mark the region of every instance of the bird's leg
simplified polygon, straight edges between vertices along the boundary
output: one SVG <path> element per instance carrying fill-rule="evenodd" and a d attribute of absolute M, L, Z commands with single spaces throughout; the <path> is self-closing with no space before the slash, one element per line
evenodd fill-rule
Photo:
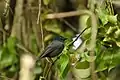
<path fill-rule="evenodd" d="M 51 58 L 47 57 L 46 60 L 50 63 L 51 63 L 52 65 L 53 61 Z"/>

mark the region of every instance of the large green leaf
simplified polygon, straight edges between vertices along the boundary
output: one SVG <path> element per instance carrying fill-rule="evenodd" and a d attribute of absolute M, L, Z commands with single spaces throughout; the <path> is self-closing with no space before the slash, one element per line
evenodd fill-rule
<path fill-rule="evenodd" d="M 79 69 L 85 69 L 89 68 L 89 62 L 85 61 L 81 61 L 83 62 L 79 62 L 76 64 L 76 68 Z"/>
<path fill-rule="evenodd" d="M 108 17 L 106 10 L 104 9 L 100 9 L 102 8 L 96 10 L 96 11 L 98 15 L 98 16 L 100 19 L 103 25 L 107 24 L 108 23 L 108 19 L 107 15 Z"/>
<path fill-rule="evenodd" d="M 113 16 L 115 15 L 109 15 L 108 18 L 108 20 L 110 23 L 117 24 L 117 15 Z"/>
<path fill-rule="evenodd" d="M 16 41 L 16 39 L 12 37 L 11 37 L 9 38 L 8 39 L 8 40 L 6 44 L 4 46 L 0 51 L 1 51 L 0 56 L 0 69 L 1 69 L 11 66 L 17 62 L 18 61 L 15 47 Z"/>
<path fill-rule="evenodd" d="M 97 72 L 106 70 L 106 69 L 110 70 L 111 69 L 117 65 L 120 64 L 119 60 L 120 62 L 120 56 L 119 58 L 120 54 L 120 49 L 118 47 L 114 47 L 116 48 L 106 49 L 107 50 L 103 51 L 103 54 L 102 52 L 100 57 L 97 57 L 97 65 L 98 63 L 97 68 L 96 72 L 97 70 Z M 99 60 L 99 61 L 98 62 L 98 60 Z"/>
<path fill-rule="evenodd" d="M 61 56 L 58 63 L 60 64 L 58 64 L 59 68 L 60 76 L 63 78 L 65 78 L 66 74 L 67 75 L 69 68 L 69 59 L 68 55 L 65 54 L 61 55 Z"/>

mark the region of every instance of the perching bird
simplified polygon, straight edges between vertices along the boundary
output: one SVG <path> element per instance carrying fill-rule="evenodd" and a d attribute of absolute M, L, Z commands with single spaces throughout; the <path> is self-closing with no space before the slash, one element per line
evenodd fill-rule
<path fill-rule="evenodd" d="M 51 42 L 52 43 L 48 45 L 45 49 L 41 55 L 39 59 L 42 58 L 47 57 L 51 57 L 49 58 L 54 57 L 55 57 L 59 55 L 62 51 L 64 48 L 64 41 L 67 39 L 61 36 L 58 37 L 57 37 Z"/>

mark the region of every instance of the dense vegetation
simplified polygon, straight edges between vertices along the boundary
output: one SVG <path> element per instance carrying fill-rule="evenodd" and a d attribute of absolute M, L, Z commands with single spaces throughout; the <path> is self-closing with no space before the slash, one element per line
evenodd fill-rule
<path fill-rule="evenodd" d="M 120 70 L 119 66 L 120 62 L 120 23 L 120 15 L 119 10 L 120 4 L 116 4 L 120 1 L 102 0 L 34 0 L 0 0 L 0 58 L 0 80 L 43 80 L 83 80 L 119 80 L 119 75 Z M 46 58 L 40 59 L 38 58 L 47 45 L 51 42 L 54 37 L 59 35 L 68 38 L 65 42 L 65 47 L 61 54 L 57 57 L 50 59 L 44 59 Z"/>

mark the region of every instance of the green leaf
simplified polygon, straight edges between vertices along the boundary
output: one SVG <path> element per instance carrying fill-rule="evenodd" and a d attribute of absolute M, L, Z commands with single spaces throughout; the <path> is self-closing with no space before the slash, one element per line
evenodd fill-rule
<path fill-rule="evenodd" d="M 108 29 L 106 34 L 114 33 L 116 29 L 116 27 L 111 27 L 110 25 L 109 29 Z"/>
<path fill-rule="evenodd" d="M 81 62 L 79 62 L 76 64 L 76 68 L 79 69 L 85 69 L 89 68 L 89 62 L 85 61 Z"/>
<path fill-rule="evenodd" d="M 108 21 L 113 24 L 117 24 L 117 15 L 113 16 L 115 15 L 109 15 L 108 17 Z"/>
<path fill-rule="evenodd" d="M 17 62 L 16 55 L 14 54 L 10 54 L 9 50 L 7 48 L 3 48 L 1 56 L 2 56 L 0 60 L 0 69 L 6 68 L 7 67 Z"/>
<path fill-rule="evenodd" d="M 107 24 L 108 22 L 108 16 L 107 18 L 108 15 L 105 9 L 97 9 L 96 11 L 103 25 Z"/>
<path fill-rule="evenodd" d="M 120 41 L 118 42 L 117 40 L 116 43 L 119 48 L 120 46 Z"/>
<path fill-rule="evenodd" d="M 62 55 L 61 56 L 59 60 L 59 67 L 60 65 L 59 69 L 61 77 L 65 78 L 66 74 L 67 75 L 69 68 L 69 59 L 68 55 L 64 54 Z"/>
<path fill-rule="evenodd" d="M 115 33 L 115 38 L 119 38 L 120 36 L 120 29 L 118 29 Z"/>
<path fill-rule="evenodd" d="M 97 65 L 96 73 L 97 72 L 103 71 L 106 70 L 108 67 L 104 64 L 106 64 L 105 61 L 101 61 L 99 64 L 100 65 Z"/>
<path fill-rule="evenodd" d="M 91 80 L 87 78 L 90 77 L 90 68 L 84 69 L 76 69 L 74 66 L 72 70 L 74 77 L 78 78 L 76 79 L 79 80 L 85 80 L 83 79 L 87 80 Z"/>
<path fill-rule="evenodd" d="M 38 66 L 34 68 L 34 73 L 36 74 L 40 74 L 42 71 L 41 67 Z"/>
<path fill-rule="evenodd" d="M 11 72 L 16 72 L 17 70 L 17 69 L 15 65 L 12 65 L 9 70 Z"/>
<path fill-rule="evenodd" d="M 119 57 L 120 56 L 120 48 L 119 47 L 115 47 L 115 48 L 109 48 L 105 50 L 103 53 L 102 52 L 100 57 L 97 57 L 97 60 L 98 62 L 97 62 L 97 70 L 96 71 L 99 72 L 99 71 L 103 71 L 107 69 L 109 70 L 111 69 L 117 65 L 120 64 L 120 57 Z M 98 60 L 99 60 L 99 61 Z"/>
<path fill-rule="evenodd" d="M 50 1 L 51 0 L 43 0 L 44 5 L 48 5 Z"/>
<path fill-rule="evenodd" d="M 14 37 L 10 37 L 9 39 L 8 37 L 7 43 L 7 47 L 8 49 L 11 54 L 15 54 L 16 52 L 15 48 L 16 42 L 16 38 Z"/>
<path fill-rule="evenodd" d="M 85 52 L 80 56 L 83 57 L 83 61 L 86 61 L 91 62 L 95 61 L 96 57 L 96 56 L 91 57 L 91 56 L 88 55 L 88 52 Z"/>
<path fill-rule="evenodd" d="M 11 66 L 17 62 L 18 61 L 15 47 L 16 41 L 16 39 L 12 37 L 10 37 L 9 39 L 8 37 L 7 44 L 6 42 L 4 46 L 1 50 L 0 57 L 0 69 L 7 68 L 5 67 Z"/>
<path fill-rule="evenodd" d="M 70 69 L 70 65 L 68 64 L 67 64 L 62 74 L 61 75 L 63 79 L 65 79 Z"/>

